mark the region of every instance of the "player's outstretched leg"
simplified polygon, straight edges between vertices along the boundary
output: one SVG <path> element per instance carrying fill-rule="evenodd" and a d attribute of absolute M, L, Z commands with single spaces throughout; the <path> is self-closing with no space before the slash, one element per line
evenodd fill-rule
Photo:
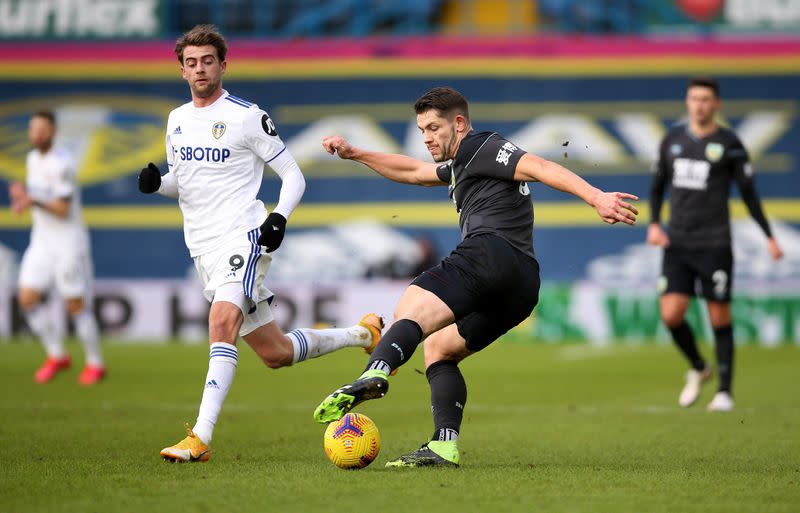
<path fill-rule="evenodd" d="M 370 313 L 361 318 L 358 324 L 347 328 L 325 329 L 296 329 L 286 334 L 293 347 L 292 365 L 306 360 L 319 357 L 346 347 L 360 347 L 370 355 L 380 340 L 384 324 L 383 319 L 376 314 Z"/>
<path fill-rule="evenodd" d="M 458 467 L 460 464 L 460 458 L 459 453 L 455 444 L 449 442 L 439 441 L 430 441 L 411 453 L 405 454 L 397 458 L 386 463 L 386 467 L 391 468 L 406 468 L 429 467 L 435 466 L 442 467 Z"/>
<path fill-rule="evenodd" d="M 365 370 L 359 378 L 352 383 L 343 386 L 328 395 L 316 409 L 314 413 L 314 419 L 320 423 L 328 423 L 339 419 L 346 413 L 365 400 L 381 398 L 388 392 L 388 378 L 390 374 L 404 363 L 408 361 L 422 339 L 422 330 L 416 322 L 409 319 L 400 319 L 393 324 L 374 349 Z"/>
<path fill-rule="evenodd" d="M 189 462 L 204 462 L 209 460 L 211 455 L 209 446 L 200 439 L 192 430 L 187 423 L 185 426 L 188 436 L 176 444 L 172 446 L 164 448 L 160 453 L 161 457 L 167 461 L 180 463 Z"/>

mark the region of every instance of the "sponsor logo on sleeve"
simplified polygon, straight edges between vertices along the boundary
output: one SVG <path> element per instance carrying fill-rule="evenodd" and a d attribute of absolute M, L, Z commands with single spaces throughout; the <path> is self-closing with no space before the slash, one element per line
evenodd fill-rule
<path fill-rule="evenodd" d="M 274 123 L 270 117 L 266 114 L 264 114 L 261 119 L 262 128 L 267 135 L 272 136 L 277 136 L 277 132 L 276 127 Z"/>

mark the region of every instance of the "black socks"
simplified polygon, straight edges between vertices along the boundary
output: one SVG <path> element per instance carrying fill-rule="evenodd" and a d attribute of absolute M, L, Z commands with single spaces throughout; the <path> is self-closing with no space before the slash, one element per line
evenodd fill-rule
<path fill-rule="evenodd" d="M 730 393 L 733 371 L 734 349 L 733 332 L 732 325 L 714 328 L 716 353 L 719 375 L 719 391 Z"/>
<path fill-rule="evenodd" d="M 422 330 L 416 322 L 408 319 L 400 319 L 392 324 L 376 347 L 371 356 L 365 370 L 378 369 L 390 373 L 408 361 L 411 357 L 422 339 Z"/>
<path fill-rule="evenodd" d="M 456 361 L 448 360 L 442 360 L 432 364 L 425 372 L 430 385 L 432 410 L 435 429 L 432 440 L 446 441 L 457 439 L 463 416 L 463 412 L 467 397 L 467 390 L 465 381 Z"/>
<path fill-rule="evenodd" d="M 694 335 L 690 326 L 684 321 L 678 326 L 673 328 L 668 327 L 676 344 L 689 361 L 692 367 L 698 371 L 702 371 L 706 366 L 705 362 L 698 351 Z"/>

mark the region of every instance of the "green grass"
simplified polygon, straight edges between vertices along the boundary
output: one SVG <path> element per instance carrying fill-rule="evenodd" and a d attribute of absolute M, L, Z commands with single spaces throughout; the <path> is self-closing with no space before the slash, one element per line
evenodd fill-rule
<path fill-rule="evenodd" d="M 386 460 L 417 447 L 433 431 L 420 353 L 392 380 L 389 396 L 358 408 L 376 421 L 382 433 L 382 452 L 374 464 L 361 471 L 342 471 L 329 464 L 322 450 L 323 427 L 312 422 L 311 413 L 324 394 L 360 373 L 364 356 L 353 349 L 276 372 L 263 367 L 248 349 L 243 349 L 238 373 L 215 434 L 213 459 L 206 464 L 174 465 L 159 460 L 158 450 L 183 438 L 182 422 L 194 420 L 206 371 L 207 351 L 201 345 L 105 345 L 111 378 L 100 386 L 85 389 L 76 384 L 77 368 L 45 386 L 34 385 L 31 374 L 42 358 L 38 345 L 12 343 L 0 347 L 0 512 L 112 512 L 379 511 L 704 512 L 796 512 L 800 504 L 800 348 L 741 348 L 737 354 L 736 412 L 712 415 L 703 410 L 714 390 L 708 386 L 699 405 L 684 411 L 675 405 L 685 368 L 674 348 L 654 345 L 600 349 L 577 345 L 561 346 L 497 344 L 462 365 L 470 389 L 461 441 L 461 469 L 385 470 Z"/>

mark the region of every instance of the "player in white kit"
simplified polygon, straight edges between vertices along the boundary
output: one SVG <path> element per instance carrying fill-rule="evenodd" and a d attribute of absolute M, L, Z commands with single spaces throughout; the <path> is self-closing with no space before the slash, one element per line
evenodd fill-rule
<path fill-rule="evenodd" d="M 70 155 L 63 150 L 53 147 L 56 129 L 54 113 L 40 110 L 29 120 L 29 140 L 34 148 L 28 153 L 26 162 L 27 174 L 25 183 L 13 182 L 9 189 L 12 210 L 19 215 L 30 208 L 32 216 L 32 226 L 30 243 L 22 259 L 19 280 L 18 301 L 32 332 L 42 341 L 48 356 L 44 363 L 33 376 L 38 383 L 49 382 L 61 371 L 71 367 L 71 358 L 65 348 L 62 335 L 43 303 L 46 294 L 55 289 L 64 301 L 85 351 L 86 364 L 78 379 L 81 384 L 88 385 L 96 383 L 105 377 L 106 371 L 100 350 L 98 327 L 92 312 L 92 267 L 88 232 L 81 218 L 81 201 L 75 166 Z"/>
<path fill-rule="evenodd" d="M 241 336 L 269 368 L 280 368 L 345 347 L 362 347 L 370 353 L 379 340 L 383 322 L 376 314 L 367 314 L 357 325 L 342 329 L 314 330 L 300 329 L 284 334 L 273 318 L 270 305 L 273 296 L 264 282 L 271 260 L 270 253 L 280 247 L 288 219 L 300 200 L 305 189 L 305 181 L 298 166 L 278 135 L 274 124 L 266 112 L 254 104 L 230 94 L 222 88 L 222 76 L 226 69 L 226 42 L 212 25 L 199 25 L 178 39 L 175 51 L 181 66 L 182 77 L 189 83 L 192 101 L 171 111 L 167 124 L 166 145 L 168 172 L 162 176 L 160 170 L 152 163 L 139 174 L 139 189 L 145 193 L 157 193 L 177 199 L 183 215 L 185 240 L 203 284 L 206 297 L 212 304 L 209 316 L 210 359 L 197 421 L 182 441 L 161 451 L 163 459 L 176 462 L 205 461 L 209 459 L 212 434 L 224 401 L 233 380 L 238 361 L 237 338 Z M 281 178 L 282 184 L 277 205 L 268 217 L 263 203 L 258 198 L 265 162 Z"/>

